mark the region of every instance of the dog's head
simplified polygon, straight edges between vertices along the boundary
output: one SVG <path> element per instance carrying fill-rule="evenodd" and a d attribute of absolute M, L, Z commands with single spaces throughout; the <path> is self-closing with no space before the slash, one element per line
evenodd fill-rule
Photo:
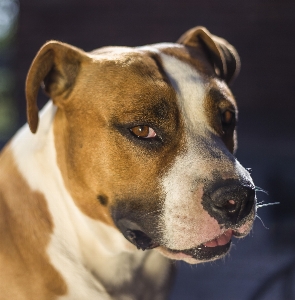
<path fill-rule="evenodd" d="M 205 28 L 197 27 L 185 33 L 176 44 L 158 44 L 136 48 L 118 47 L 106 47 L 88 53 L 66 44 L 53 41 L 44 45 L 33 62 L 27 78 L 26 89 L 28 105 L 28 121 L 32 132 L 36 132 L 38 124 L 38 111 L 36 99 L 40 83 L 44 82 L 44 89 L 58 108 L 54 121 L 55 142 L 58 162 L 65 184 L 78 207 L 88 216 L 117 227 L 128 240 L 142 250 L 155 248 L 172 259 L 182 259 L 191 263 L 215 259 L 225 254 L 229 249 L 232 236 L 243 237 L 250 231 L 255 214 L 255 189 L 249 173 L 239 163 L 233 155 L 236 147 L 236 130 L 237 108 L 235 100 L 227 85 L 239 72 L 239 59 L 235 49 L 224 40 L 209 33 Z"/>

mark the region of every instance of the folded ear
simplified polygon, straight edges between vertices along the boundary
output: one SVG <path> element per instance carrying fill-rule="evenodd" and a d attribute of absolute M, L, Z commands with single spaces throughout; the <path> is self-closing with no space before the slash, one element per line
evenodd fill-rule
<path fill-rule="evenodd" d="M 56 41 L 49 41 L 39 51 L 33 61 L 29 70 L 26 81 L 27 118 L 30 129 L 34 134 L 37 130 L 38 124 L 38 115 L 37 96 L 41 84 L 48 96 L 51 97 L 55 104 L 58 106 L 61 99 L 66 99 L 70 94 L 81 66 L 82 61 L 87 58 L 86 53 L 79 49 L 67 44 Z"/>
<path fill-rule="evenodd" d="M 211 34 L 206 28 L 202 27 L 195 27 L 186 32 L 181 36 L 177 42 L 184 45 L 194 47 L 201 45 L 204 49 L 208 56 L 214 68 L 217 75 L 222 79 L 229 83 L 237 76 L 240 70 L 240 59 L 236 49 L 225 40 L 221 38 Z"/>

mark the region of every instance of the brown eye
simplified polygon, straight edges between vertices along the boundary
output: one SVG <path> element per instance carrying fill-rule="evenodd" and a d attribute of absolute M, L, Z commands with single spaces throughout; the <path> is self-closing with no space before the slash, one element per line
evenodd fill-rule
<path fill-rule="evenodd" d="M 150 127 L 146 125 L 139 125 L 141 126 L 136 126 L 130 129 L 131 132 L 138 137 L 143 138 L 154 138 L 156 136 L 156 132 Z"/>
<path fill-rule="evenodd" d="M 222 120 L 222 125 L 227 126 L 232 124 L 234 120 L 235 115 L 234 114 L 234 113 L 228 110 L 226 111 L 222 114 L 221 122 Z"/>

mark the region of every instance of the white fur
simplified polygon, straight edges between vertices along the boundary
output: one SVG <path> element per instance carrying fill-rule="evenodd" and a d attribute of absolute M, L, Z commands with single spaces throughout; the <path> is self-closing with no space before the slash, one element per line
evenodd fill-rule
<path fill-rule="evenodd" d="M 177 94 L 177 101 L 184 117 L 185 129 L 185 138 L 186 144 L 183 152 L 179 155 L 171 168 L 165 175 L 162 181 L 163 190 L 166 198 L 164 204 L 164 210 L 162 220 L 165 245 L 170 248 L 179 250 L 192 248 L 212 239 L 223 233 L 223 230 L 215 219 L 211 217 L 201 204 L 203 192 L 203 186 L 199 179 L 206 180 L 213 179 L 212 174 L 214 170 L 220 170 L 222 178 L 237 178 L 242 176 L 249 177 L 244 169 L 237 161 L 227 149 L 221 140 L 210 127 L 207 120 L 204 109 L 204 102 L 208 83 L 194 68 L 172 56 L 161 54 L 164 69 L 174 88 Z"/>
<path fill-rule="evenodd" d="M 99 221 L 92 220 L 79 210 L 65 187 L 60 170 L 57 165 L 52 122 L 57 108 L 50 101 L 42 111 L 38 130 L 35 135 L 30 132 L 28 125 L 21 128 L 12 141 L 12 149 L 17 166 L 31 188 L 44 194 L 54 223 L 54 230 L 47 251 L 52 264 L 61 273 L 67 284 L 69 293 L 60 299 L 82 300 L 95 299 L 107 300 L 112 298 L 106 292 L 104 286 L 122 284 L 128 281 L 133 273 L 133 268 L 140 264 L 148 252 L 137 251 L 134 246 L 127 241 L 119 231 Z M 131 299 L 123 295 L 115 299 Z M 150 257 L 159 255 L 155 252 Z M 158 261 L 161 265 L 162 261 Z"/>
<path fill-rule="evenodd" d="M 166 55 L 162 53 L 161 57 L 163 64 L 165 70 L 177 94 L 178 102 L 180 108 L 183 114 L 183 118 L 188 128 L 193 129 L 197 128 L 199 134 L 204 134 L 204 128 L 208 122 L 207 121 L 203 105 L 206 93 L 206 89 L 208 84 L 203 77 L 194 68 L 187 64 L 174 57 Z"/>

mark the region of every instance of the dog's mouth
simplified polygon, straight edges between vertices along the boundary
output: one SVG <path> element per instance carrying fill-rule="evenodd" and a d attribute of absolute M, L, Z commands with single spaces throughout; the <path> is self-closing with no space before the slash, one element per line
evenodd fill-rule
<path fill-rule="evenodd" d="M 171 249 L 151 238 L 145 233 L 137 227 L 130 222 L 125 221 L 121 221 L 119 224 L 121 228 L 123 235 L 132 243 L 139 249 L 144 250 L 154 249 L 155 248 L 165 256 L 175 260 L 184 260 L 191 263 L 210 261 L 218 259 L 226 255 L 230 251 L 232 237 L 237 237 L 239 238 L 244 236 L 248 233 L 246 229 L 248 226 L 238 228 L 237 230 L 232 229 L 228 229 L 224 230 L 221 234 L 212 239 L 201 244 L 195 247 L 188 249 Z M 128 225 L 128 228 L 123 225 Z"/>
<path fill-rule="evenodd" d="M 198 261 L 208 261 L 218 259 L 227 254 L 230 248 L 231 244 L 231 239 L 234 234 L 234 230 L 228 229 L 224 233 L 217 237 L 196 247 L 188 249 L 180 250 L 175 250 L 166 248 L 166 251 L 163 250 L 163 255 L 167 251 L 171 253 L 171 259 L 176 253 L 175 258 L 181 258 L 186 256 L 190 258 L 194 259 Z"/>
<path fill-rule="evenodd" d="M 231 229 L 228 229 L 219 236 L 209 241 L 203 243 L 195 247 L 188 249 L 184 249 L 180 250 L 170 249 L 149 239 L 146 235 L 139 231 L 134 232 L 134 231 L 128 233 L 128 239 L 136 245 L 138 249 L 142 249 L 143 250 L 156 248 L 164 255 L 169 257 L 169 258 L 178 260 L 187 258 L 199 261 L 207 261 L 214 260 L 220 258 L 225 255 L 230 250 L 232 236 L 235 236 L 235 232 Z"/>

